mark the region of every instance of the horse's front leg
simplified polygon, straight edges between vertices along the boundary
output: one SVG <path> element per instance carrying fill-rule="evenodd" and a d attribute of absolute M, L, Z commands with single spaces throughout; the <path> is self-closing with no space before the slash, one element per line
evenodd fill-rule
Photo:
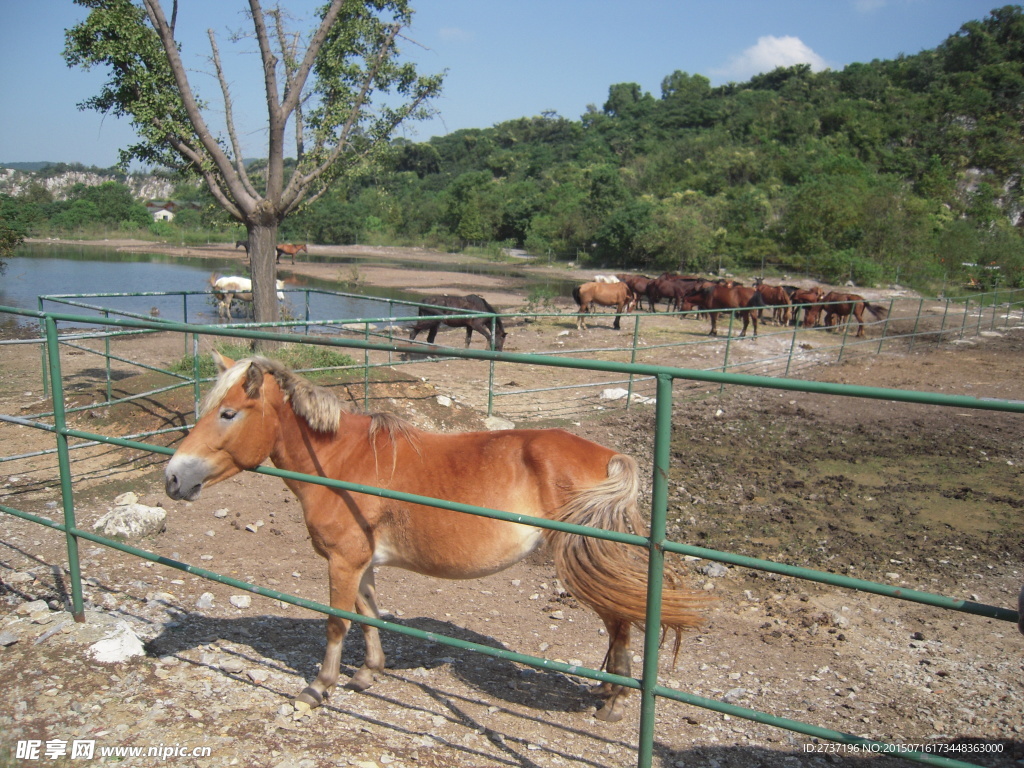
<path fill-rule="evenodd" d="M 609 647 L 603 668 L 609 673 L 625 677 L 631 676 L 630 639 L 631 622 L 616 617 L 602 616 L 609 635 Z M 625 711 L 625 702 L 630 690 L 623 686 L 602 681 L 594 690 L 596 694 L 606 699 L 604 705 L 595 714 L 595 718 L 608 722 L 615 722 L 622 719 Z"/>
<path fill-rule="evenodd" d="M 319 706 L 329 691 L 336 683 L 340 674 L 340 664 L 345 636 L 351 624 L 350 620 L 331 615 L 327 620 L 327 645 L 324 658 L 317 678 L 299 694 L 295 701 L 296 706 L 305 705 L 311 708 Z M 330 604 L 332 608 L 352 612 L 357 601 L 363 571 L 371 565 L 368 557 L 361 562 L 348 561 L 341 553 L 331 553 L 327 555 L 330 581 Z"/>

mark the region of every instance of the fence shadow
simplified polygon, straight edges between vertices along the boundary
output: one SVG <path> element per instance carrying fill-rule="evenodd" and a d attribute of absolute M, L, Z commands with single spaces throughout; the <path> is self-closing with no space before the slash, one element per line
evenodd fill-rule
<path fill-rule="evenodd" d="M 499 658 L 482 656 L 473 652 L 392 632 L 381 631 L 381 640 L 387 658 L 386 671 L 404 676 L 421 669 L 432 670 L 449 665 L 452 675 L 491 700 L 549 712 L 578 712 L 595 708 L 601 700 L 587 691 L 588 687 L 559 672 L 536 669 Z M 197 614 L 186 614 L 164 626 L 163 631 L 146 644 L 147 654 L 159 657 L 180 655 L 217 641 L 249 647 L 262 658 L 246 658 L 249 664 L 266 666 L 276 671 L 300 676 L 309 682 L 317 675 L 325 646 L 325 620 L 264 615 L 239 618 L 213 618 Z M 411 628 L 503 650 L 513 650 L 493 638 L 445 621 L 418 617 L 395 622 Z M 355 625 L 346 637 L 341 667 L 343 685 L 362 663 L 365 647 L 361 631 Z"/>

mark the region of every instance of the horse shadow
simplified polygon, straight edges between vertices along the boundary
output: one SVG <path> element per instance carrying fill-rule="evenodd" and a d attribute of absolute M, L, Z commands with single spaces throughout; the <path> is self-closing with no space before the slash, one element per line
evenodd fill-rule
<path fill-rule="evenodd" d="M 597 707 L 601 700 L 589 692 L 589 687 L 557 671 L 537 668 L 433 641 L 427 641 L 399 633 L 381 630 L 381 640 L 387 660 L 385 672 L 421 686 L 425 683 L 416 673 L 448 666 L 454 677 L 492 700 L 548 712 L 580 712 Z M 147 654 L 156 657 L 177 656 L 218 641 L 251 648 L 261 659 L 249 659 L 282 673 L 297 675 L 309 682 L 317 676 L 325 648 L 325 625 L 323 619 L 300 619 L 266 615 L 236 618 L 212 618 L 197 614 L 185 614 L 164 625 L 162 631 L 146 643 Z M 420 616 L 399 622 L 390 616 L 389 621 L 434 635 L 445 636 L 501 650 L 511 650 L 495 639 L 445 621 Z M 365 654 L 365 645 L 361 631 L 354 625 L 345 639 L 339 686 L 359 669 Z M 388 685 L 383 678 L 372 690 Z"/>

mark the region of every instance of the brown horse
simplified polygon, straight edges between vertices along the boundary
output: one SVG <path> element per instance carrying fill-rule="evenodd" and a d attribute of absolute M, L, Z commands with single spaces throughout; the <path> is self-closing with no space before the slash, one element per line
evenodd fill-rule
<path fill-rule="evenodd" d="M 788 325 L 790 319 L 791 297 L 784 287 L 766 284 L 760 277 L 755 280 L 755 288 L 761 295 L 766 305 L 773 307 L 773 320 L 782 325 Z M 763 309 L 758 309 L 758 318 L 761 320 Z"/>
<path fill-rule="evenodd" d="M 672 275 L 674 274 L 665 273 L 649 282 L 647 288 L 647 296 L 651 311 L 656 313 L 656 306 L 657 302 L 664 299 L 668 300 L 673 311 L 680 311 L 684 301 L 688 300 L 706 281 L 699 277 Z"/>
<path fill-rule="evenodd" d="M 297 245 L 288 243 L 283 244 L 278 244 L 276 247 L 276 263 L 279 263 L 282 253 L 291 256 L 291 263 L 295 264 L 295 255 L 299 252 L 305 252 L 308 254 L 307 246 L 305 243 Z"/>
<path fill-rule="evenodd" d="M 427 342 L 433 345 L 439 326 L 443 323 L 451 327 L 464 327 L 466 331 L 466 347 L 470 347 L 472 332 L 476 331 L 486 339 L 488 347 L 492 347 L 491 322 L 490 318 L 457 318 L 453 319 L 438 317 L 449 313 L 430 307 L 420 307 L 418 314 L 422 317 L 430 317 L 414 324 L 410 332 L 410 341 L 414 340 L 421 331 L 428 330 Z M 425 301 L 433 306 L 453 308 L 451 314 L 460 314 L 472 312 L 485 312 L 497 315 L 495 309 L 482 297 L 475 294 L 465 296 L 442 296 L 430 297 Z M 494 320 L 495 335 L 493 341 L 493 348 L 497 351 L 502 351 L 507 334 L 500 318 L 496 316 Z"/>
<path fill-rule="evenodd" d="M 739 337 L 745 336 L 749 323 L 753 325 L 753 337 L 757 337 L 758 319 L 757 314 L 754 310 L 765 306 L 762 296 L 756 289 L 739 285 L 731 281 L 708 283 L 699 289 L 700 307 L 707 310 L 741 309 L 742 328 Z M 710 311 L 711 329 L 709 335 L 717 335 L 718 312 Z"/>
<path fill-rule="evenodd" d="M 878 320 L 884 319 L 889 314 L 885 307 L 867 302 L 862 296 L 831 291 L 822 298 L 825 314 L 824 324 L 826 328 L 833 328 L 837 330 L 840 322 L 850 322 L 852 316 L 858 324 L 857 338 L 864 337 L 864 320 L 863 316 L 866 308 Z"/>
<path fill-rule="evenodd" d="M 642 298 L 646 296 L 647 286 L 652 280 L 645 275 L 637 274 L 616 274 L 615 276 L 619 281 L 624 283 L 629 286 L 634 293 L 636 297 L 633 307 L 631 309 L 642 308 L 641 303 Z"/>
<path fill-rule="evenodd" d="M 634 302 L 635 296 L 631 288 L 623 282 L 609 283 L 588 282 L 573 288 L 572 294 L 575 302 L 580 310 L 577 319 L 577 328 L 581 330 L 585 329 L 584 315 L 592 311 L 594 305 L 609 306 L 615 307 L 616 315 L 613 328 L 619 331 L 621 315 L 624 311 L 628 311 L 630 306 Z"/>
<path fill-rule="evenodd" d="M 803 327 L 812 327 L 816 325 L 822 309 L 820 302 L 824 293 L 818 285 L 810 289 L 804 289 L 798 288 L 790 294 L 792 308 L 792 320 L 795 326 L 799 324 L 799 314 L 802 308 L 804 312 Z"/>
<path fill-rule="evenodd" d="M 640 480 L 634 459 L 558 429 L 438 434 L 421 431 L 391 414 L 351 414 L 333 392 L 316 386 L 276 362 L 259 357 L 236 362 L 213 353 L 221 373 L 203 405 L 201 417 L 166 466 L 166 493 L 173 499 L 196 500 L 204 486 L 223 481 L 270 458 L 279 469 L 508 512 L 642 535 L 644 525 L 637 507 Z M 524 558 L 544 539 L 550 547 L 558 576 L 571 594 L 598 613 L 608 630 L 609 646 L 604 665 L 610 673 L 630 676 L 630 626 L 645 622 L 646 557 L 635 548 L 602 540 L 311 483 L 289 478 L 284 481 L 300 501 L 313 546 L 328 562 L 330 605 L 335 608 L 379 619 L 375 598 L 374 566 L 389 565 L 436 577 L 467 580 L 495 573 Z M 676 632 L 676 653 L 682 629 L 699 626 L 706 595 L 681 587 L 681 576 L 668 572 L 662 607 L 662 625 Z M 316 707 L 338 680 L 343 641 L 351 621 L 331 615 L 327 620 L 327 648 L 319 675 L 297 698 L 298 707 Z M 386 664 L 377 629 L 363 624 L 367 657 L 347 686 L 364 691 Z M 596 716 L 609 722 L 621 719 L 628 688 L 604 682 L 597 690 L 608 699 Z"/>

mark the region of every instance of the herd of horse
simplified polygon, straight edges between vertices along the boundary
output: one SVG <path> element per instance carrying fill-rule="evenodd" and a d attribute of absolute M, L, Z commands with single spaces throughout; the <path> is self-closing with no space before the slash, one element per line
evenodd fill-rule
<path fill-rule="evenodd" d="M 787 285 L 771 285 L 758 278 L 753 286 L 747 286 L 730 279 L 711 280 L 695 276 L 684 276 L 665 273 L 655 279 L 639 274 L 617 274 L 613 276 L 600 276 L 573 289 L 573 297 L 579 309 L 577 328 L 585 329 L 585 317 L 597 305 L 615 307 L 614 329 L 620 329 L 621 314 L 641 309 L 646 298 L 648 312 L 657 312 L 658 305 L 664 301 L 667 311 L 679 312 L 694 311 L 710 316 L 710 335 L 717 335 L 717 326 L 720 310 L 735 310 L 742 321 L 741 337 L 745 335 L 751 325 L 755 338 L 765 310 L 771 310 L 773 321 L 782 324 L 801 324 L 799 316 L 802 310 L 804 327 L 814 327 L 821 323 L 825 328 L 836 330 L 843 324 L 856 321 L 858 337 L 864 337 L 864 312 L 869 312 L 877 319 L 885 319 L 887 308 L 868 301 L 860 295 L 835 291 L 824 292 L 819 286 L 808 289 Z"/>

